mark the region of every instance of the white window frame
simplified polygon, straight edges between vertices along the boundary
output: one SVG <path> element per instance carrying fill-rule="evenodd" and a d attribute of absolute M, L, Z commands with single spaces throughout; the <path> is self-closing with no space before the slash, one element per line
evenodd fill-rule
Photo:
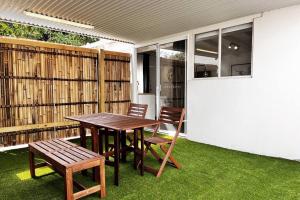
<path fill-rule="evenodd" d="M 193 44 L 194 53 L 193 54 L 193 69 L 192 80 L 201 80 L 218 79 L 245 78 L 253 78 L 253 56 L 254 32 L 254 23 L 252 20 L 251 22 L 223 27 L 215 28 L 214 30 L 206 31 L 201 32 L 193 34 L 194 39 Z M 251 73 L 250 75 L 238 76 L 221 76 L 222 58 L 222 31 L 225 29 L 234 29 L 237 27 L 243 27 L 241 30 L 244 28 L 247 28 L 252 27 L 252 36 L 251 55 Z M 196 36 L 200 34 L 206 34 L 204 33 L 215 32 L 213 31 L 218 31 L 218 76 L 216 77 L 195 77 L 195 55 L 196 43 L 195 45 L 196 40 Z M 227 31 L 230 32 L 232 31 Z"/>

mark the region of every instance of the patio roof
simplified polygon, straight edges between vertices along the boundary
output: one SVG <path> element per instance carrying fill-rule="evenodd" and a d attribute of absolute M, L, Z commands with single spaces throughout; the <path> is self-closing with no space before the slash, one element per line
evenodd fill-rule
<path fill-rule="evenodd" d="M 12 21 L 40 26 L 66 31 L 96 36 L 123 40 L 131 42 L 142 42 L 165 36 L 216 23 L 261 12 L 293 5 L 300 3 L 300 0 L 274 0 L 266 1 L 262 4 L 260 0 L 254 0 L 250 1 L 242 0 L 226 0 L 222 1 L 216 0 L 191 0 L 187 1 L 177 0 L 158 0 L 154 1 L 150 0 L 113 0 L 107 1 L 101 0 L 49 0 L 45 1 L 41 0 L 19 0 L 9 1 L 1 0 L 0 9 L 0 19 L 8 21 Z M 23 13 L 25 10 L 83 23 L 88 23 L 95 26 L 95 30 L 90 30 L 48 21 L 27 16 Z"/>

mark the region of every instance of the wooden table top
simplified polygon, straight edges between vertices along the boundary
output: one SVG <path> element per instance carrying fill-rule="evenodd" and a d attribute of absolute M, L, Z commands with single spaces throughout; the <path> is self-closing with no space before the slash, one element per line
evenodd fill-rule
<path fill-rule="evenodd" d="M 146 127 L 160 124 L 160 122 L 156 120 L 144 119 L 129 116 L 116 114 L 108 113 L 98 113 L 94 114 L 76 116 L 72 116 L 64 117 L 67 119 L 77 121 L 83 123 L 89 124 L 100 127 L 112 129 L 120 131 L 132 129 L 134 129 Z"/>

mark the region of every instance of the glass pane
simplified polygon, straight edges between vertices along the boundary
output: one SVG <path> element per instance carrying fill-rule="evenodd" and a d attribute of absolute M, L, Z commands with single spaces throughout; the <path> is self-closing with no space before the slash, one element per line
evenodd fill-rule
<path fill-rule="evenodd" d="M 222 29 L 222 47 L 221 72 L 221 76 L 240 76 L 251 75 L 251 65 L 252 43 L 252 29 L 251 24 L 245 24 L 245 25 L 233 27 L 226 29 Z"/>
<path fill-rule="evenodd" d="M 185 40 L 181 40 L 183 41 L 179 41 L 162 45 L 160 47 L 160 66 L 161 88 L 161 106 L 184 107 L 185 87 L 185 66 L 186 62 L 185 53 Z"/>
<path fill-rule="evenodd" d="M 181 40 L 183 41 L 178 41 L 166 44 L 160 46 L 160 83 L 161 81 L 160 104 L 162 106 L 178 107 L 185 108 L 185 77 L 186 55 L 186 40 Z M 173 132 L 177 127 L 167 124 L 163 124 L 159 127 L 164 131 L 169 131 Z M 181 132 L 184 133 L 184 123 Z"/>
<path fill-rule="evenodd" d="M 218 46 L 219 40 L 218 31 L 212 31 L 214 32 L 210 32 L 196 35 L 195 40 L 195 58 L 194 63 L 195 61 L 194 70 L 194 77 L 197 78 L 214 77 L 218 77 Z"/>

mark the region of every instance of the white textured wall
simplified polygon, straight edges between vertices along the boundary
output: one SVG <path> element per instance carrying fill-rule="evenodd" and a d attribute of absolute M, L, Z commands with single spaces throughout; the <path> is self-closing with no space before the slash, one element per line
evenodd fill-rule
<path fill-rule="evenodd" d="M 230 78 L 203 80 L 196 80 L 190 79 L 187 86 L 188 100 L 187 106 L 188 116 L 188 128 L 187 133 L 189 139 L 200 142 L 257 154 L 294 159 L 300 159 L 300 5 L 264 13 L 263 17 L 255 19 L 254 24 L 253 78 Z M 189 74 L 192 74 L 191 64 L 189 66 Z"/>

